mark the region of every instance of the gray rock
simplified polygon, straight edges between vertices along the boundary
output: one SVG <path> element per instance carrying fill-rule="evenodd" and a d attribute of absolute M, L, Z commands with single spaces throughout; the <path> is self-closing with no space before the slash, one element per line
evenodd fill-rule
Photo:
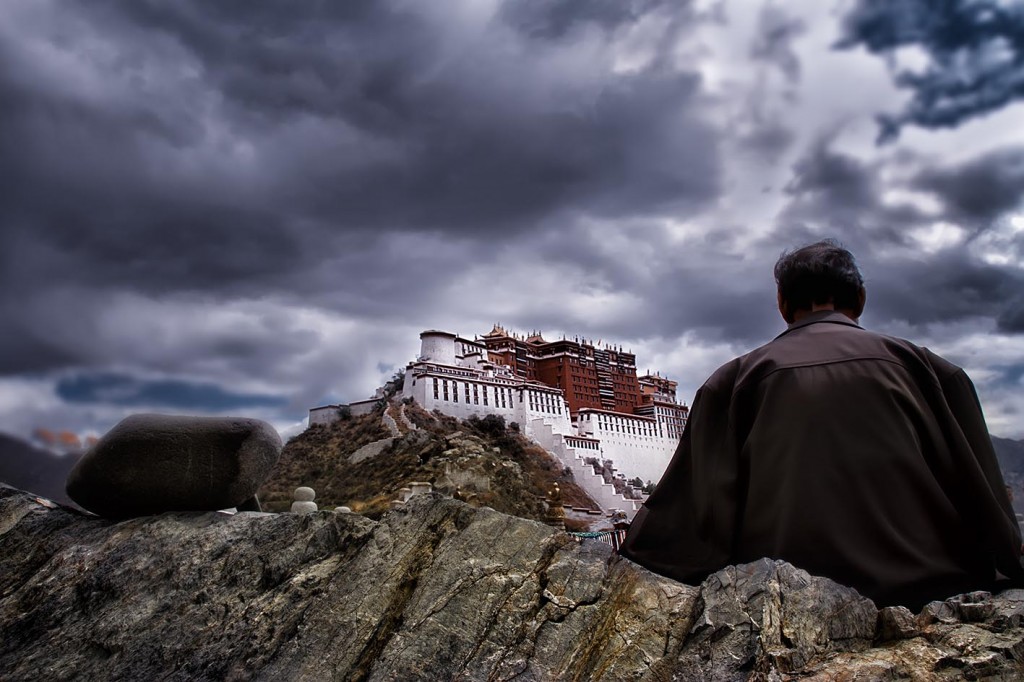
<path fill-rule="evenodd" d="M 793 673 L 836 652 L 865 650 L 870 646 L 876 629 L 877 611 L 872 602 L 854 590 L 811 575 L 784 562 L 763 559 L 753 563 L 727 568 L 712 575 L 703 583 L 694 625 L 674 666 L 686 679 L 698 679 L 711 668 L 718 679 L 745 679 L 753 670 L 762 673 Z"/>
<path fill-rule="evenodd" d="M 593 541 L 577 542 L 550 527 L 430 494 L 417 496 L 376 523 L 356 514 L 171 514 L 114 522 L 40 504 L 35 497 L 0 486 L 0 677 L 13 680 L 126 679 L 213 680 L 231 679 L 476 680 L 731 680 L 1020 679 L 1024 672 L 1024 591 L 956 601 L 992 606 L 985 622 L 935 622 L 921 627 L 921 637 L 876 643 L 879 610 L 856 592 L 781 562 L 765 560 L 721 570 L 696 587 L 676 583 L 611 554 L 609 546 Z"/>
<path fill-rule="evenodd" d="M 891 641 L 912 638 L 920 635 L 915 616 L 908 608 L 900 606 L 882 608 L 879 614 L 877 638 L 879 642 Z"/>
<path fill-rule="evenodd" d="M 215 418 L 140 414 L 128 417 L 114 427 L 79 461 L 68 477 L 67 492 L 73 500 L 89 511 L 110 518 L 127 518 L 173 511 L 208 511 L 237 507 L 241 510 L 260 510 L 254 496 L 280 455 L 282 444 L 276 430 L 264 421 L 241 418 Z"/>
<path fill-rule="evenodd" d="M 993 615 L 995 608 L 991 601 L 991 593 L 982 591 L 960 595 L 948 601 L 954 605 L 962 622 L 983 622 L 987 620 Z"/>

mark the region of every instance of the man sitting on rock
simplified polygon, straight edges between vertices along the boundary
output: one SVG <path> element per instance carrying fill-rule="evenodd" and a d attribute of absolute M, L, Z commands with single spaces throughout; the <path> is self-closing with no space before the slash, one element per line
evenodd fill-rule
<path fill-rule="evenodd" d="M 973 385 L 962 369 L 911 342 L 867 331 L 857 324 L 865 303 L 863 280 L 851 253 L 829 239 L 783 255 L 775 266 L 779 310 L 789 328 L 769 343 L 720 367 L 697 392 L 681 442 L 661 481 L 634 520 L 621 553 L 656 572 L 692 584 L 721 568 L 770 556 L 853 587 L 882 605 L 919 606 L 961 592 L 994 588 L 998 575 L 1024 585 L 1020 556 L 1021 538 Z"/>

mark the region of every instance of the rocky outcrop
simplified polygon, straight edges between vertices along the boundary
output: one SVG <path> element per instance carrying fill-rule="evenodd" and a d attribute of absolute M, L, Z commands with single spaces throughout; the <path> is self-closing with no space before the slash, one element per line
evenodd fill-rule
<path fill-rule="evenodd" d="M 353 514 L 173 513 L 116 523 L 58 507 L 9 488 L 0 488 L 0 673 L 3 680 L 126 679 L 574 680 L 669 679 L 765 680 L 1018 678 L 1024 671 L 1024 591 L 1010 591 L 994 597 L 977 593 L 929 606 L 920 614 L 876 607 L 854 591 L 782 563 L 765 560 L 720 571 L 698 586 L 686 586 L 658 576 L 612 554 L 606 545 L 573 539 L 544 525 L 430 495 L 419 496 L 376 522 Z"/>

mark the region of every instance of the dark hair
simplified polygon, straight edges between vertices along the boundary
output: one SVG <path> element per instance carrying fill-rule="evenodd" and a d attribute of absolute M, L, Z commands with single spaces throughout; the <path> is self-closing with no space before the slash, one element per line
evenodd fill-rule
<path fill-rule="evenodd" d="M 859 293 L 863 285 L 863 279 L 852 254 L 834 239 L 828 239 L 799 248 L 794 251 L 782 254 L 775 265 L 774 274 L 782 298 L 792 310 L 806 310 L 817 304 L 833 303 L 836 309 L 857 309 L 859 304 Z"/>

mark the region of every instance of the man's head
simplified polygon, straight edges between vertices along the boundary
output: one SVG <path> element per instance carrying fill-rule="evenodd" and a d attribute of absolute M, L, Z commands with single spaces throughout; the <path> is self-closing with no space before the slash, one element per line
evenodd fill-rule
<path fill-rule="evenodd" d="M 858 319 L 863 311 L 865 300 L 863 280 L 852 254 L 835 240 L 827 239 L 783 254 L 776 263 L 774 272 L 778 290 L 778 303 L 780 312 L 787 323 L 792 323 L 805 314 L 813 311 L 833 309 L 842 312 L 853 319 Z"/>

